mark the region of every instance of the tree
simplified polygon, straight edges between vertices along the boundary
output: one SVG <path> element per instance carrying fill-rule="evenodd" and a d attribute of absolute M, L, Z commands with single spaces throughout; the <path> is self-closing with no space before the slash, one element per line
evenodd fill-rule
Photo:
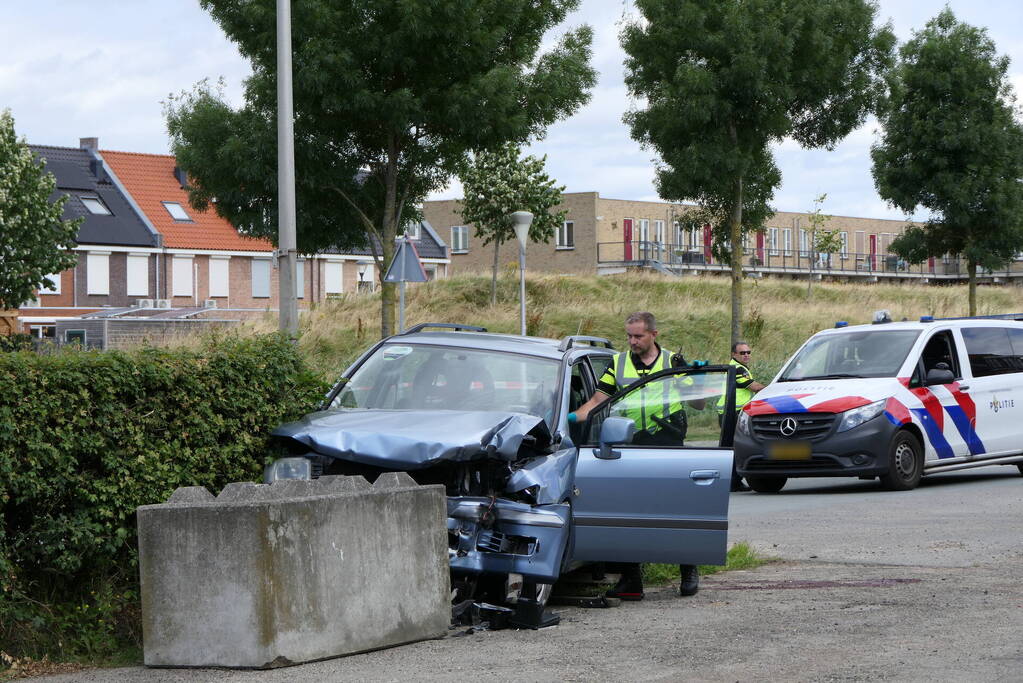
<path fill-rule="evenodd" d="M 16 137 L 13 117 L 8 109 L 0 113 L 0 308 L 16 308 L 32 298 L 40 287 L 52 288 L 56 284 L 47 276 L 74 267 L 76 260 L 73 250 L 81 219 L 62 220 L 66 194 L 50 202 L 56 188 L 54 176 L 45 170 L 45 162 L 36 160 L 26 142 Z"/>
<path fill-rule="evenodd" d="M 838 230 L 827 230 L 825 227 L 832 217 L 821 213 L 821 207 L 827 196 L 825 192 L 814 199 L 814 208 L 809 212 L 808 221 L 810 225 L 809 244 L 809 273 L 807 293 L 807 298 L 811 298 L 814 269 L 819 256 L 827 254 L 829 266 L 830 268 L 830 255 L 840 251 L 842 244 L 841 236 Z"/>
<path fill-rule="evenodd" d="M 742 304 L 742 231 L 756 226 L 742 217 L 749 206 L 768 216 L 767 204 L 780 180 L 769 146 L 789 136 L 807 148 L 831 147 L 866 118 L 881 91 L 880 75 L 889 65 L 895 40 L 889 27 L 874 28 L 876 5 L 868 0 L 793 0 L 784 3 L 773 0 L 635 0 L 642 19 L 626 24 L 620 38 L 626 53 L 626 83 L 631 94 L 643 100 L 644 106 L 625 115 L 633 137 L 658 153 L 657 189 L 664 199 L 712 202 L 720 216 L 727 215 L 728 241 L 732 250 L 731 340 L 739 339 Z M 753 201 L 745 195 L 752 190 L 756 196 Z"/>
<path fill-rule="evenodd" d="M 496 287 L 500 245 L 516 238 L 510 215 L 513 211 L 525 210 L 531 212 L 534 218 L 529 231 L 529 240 L 547 243 L 564 221 L 567 211 L 552 212 L 561 202 L 561 194 L 565 188 L 556 184 L 545 172 L 546 155 L 541 160 L 529 155 L 521 159 L 519 145 L 508 143 L 496 149 L 477 153 L 472 162 L 465 165 L 460 174 L 464 195 L 461 210 L 463 220 L 474 224 L 477 236 L 481 238 L 483 247 L 493 242 L 494 248 L 491 290 L 491 302 L 496 306 Z"/>
<path fill-rule="evenodd" d="M 872 147 L 873 175 L 880 196 L 908 214 L 922 207 L 930 211 L 930 217 L 923 226 L 911 226 L 890 245 L 893 252 L 914 263 L 945 254 L 961 255 L 966 260 L 969 280 L 968 315 L 976 315 L 976 267 L 1001 268 L 1023 248 L 1023 131 L 1014 117 L 1012 89 L 1007 78 L 1008 58 L 999 56 L 985 31 L 957 21 L 951 10 L 944 10 L 900 49 L 900 61 L 888 78 L 889 96 L 879 115 L 883 131 L 881 140 Z"/>
<path fill-rule="evenodd" d="M 298 244 L 305 253 L 367 244 L 372 248 L 381 278 L 381 333 L 387 336 L 393 330 L 395 288 L 382 279 L 393 256 L 395 236 L 430 191 L 444 186 L 472 150 L 492 148 L 504 142 L 541 137 L 550 124 L 569 115 L 586 102 L 596 74 L 588 64 L 593 33 L 586 25 L 567 32 L 548 52 L 538 55 L 543 37 L 578 6 L 578 0 L 476 0 L 468 2 L 425 0 L 311 0 L 293 4 L 295 142 Z M 252 63 L 254 73 L 246 83 L 244 106 L 235 111 L 206 82 L 165 104 L 174 155 L 192 180 L 191 203 L 200 209 L 215 201 L 216 211 L 248 234 L 276 239 L 276 69 L 274 0 L 200 0 L 205 8 Z"/>

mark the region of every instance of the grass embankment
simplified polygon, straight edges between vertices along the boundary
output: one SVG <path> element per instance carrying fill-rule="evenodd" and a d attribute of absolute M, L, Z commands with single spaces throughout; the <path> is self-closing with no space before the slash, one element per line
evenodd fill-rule
<path fill-rule="evenodd" d="M 729 359 L 730 323 L 730 282 L 721 276 L 695 276 L 684 278 L 633 274 L 609 277 L 536 276 L 527 278 L 527 326 L 529 334 L 558 338 L 571 334 L 606 336 L 619 348 L 624 348 L 623 320 L 631 311 L 647 310 L 659 319 L 660 341 L 672 351 L 681 348 L 687 358 L 724 362 Z M 815 283 L 809 299 L 805 281 L 767 280 L 745 282 L 742 335 L 753 346 L 752 372 L 761 381 L 772 377 L 786 359 L 808 336 L 843 319 L 852 324 L 869 322 L 874 310 L 888 309 L 893 319 L 916 319 L 925 314 L 943 317 L 966 315 L 967 298 L 966 285 L 953 286 Z M 480 325 L 494 332 L 517 333 L 519 328 L 518 285 L 516 277 L 505 272 L 499 281 L 497 306 L 490 306 L 489 275 L 464 275 L 408 287 L 406 295 L 406 326 L 427 322 L 452 322 Z M 310 365 L 328 381 L 333 381 L 358 354 L 379 337 L 379 296 L 348 295 L 340 299 L 319 304 L 303 316 L 300 347 Z M 1022 308 L 1017 287 L 979 287 L 977 308 L 980 314 L 1009 313 Z M 275 330 L 276 319 L 250 326 L 257 331 Z"/>
<path fill-rule="evenodd" d="M 700 565 L 699 570 L 701 577 L 725 571 L 752 569 L 773 561 L 774 558 L 760 556 L 745 542 L 737 542 L 728 551 L 725 565 Z M 645 564 L 643 568 L 644 583 L 652 585 L 665 584 L 673 581 L 677 582 L 680 578 L 679 565 L 661 564 Z"/>

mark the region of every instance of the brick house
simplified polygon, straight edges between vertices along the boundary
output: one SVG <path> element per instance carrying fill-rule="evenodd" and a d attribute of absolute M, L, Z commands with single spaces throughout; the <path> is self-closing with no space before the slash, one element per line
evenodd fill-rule
<path fill-rule="evenodd" d="M 696 272 L 721 272 L 731 268 L 713 257 L 709 226 L 692 224 L 686 216 L 687 206 L 683 204 L 603 198 L 596 192 L 563 193 L 560 208 L 567 211 L 565 222 L 548 243 L 530 243 L 527 248 L 527 268 L 533 272 L 576 274 L 612 274 L 634 269 L 650 269 L 679 275 Z M 838 216 L 832 216 L 823 228 L 838 231 L 843 247 L 834 254 L 815 254 L 810 251 L 809 213 L 778 211 L 757 233 L 747 236 L 744 246 L 743 267 L 749 274 L 806 278 L 811 272 L 833 278 L 868 281 L 910 279 L 939 282 L 966 280 L 966 266 L 957 258 L 932 259 L 922 264 L 907 264 L 889 251 L 891 243 L 910 224 L 905 221 Z M 459 199 L 425 202 L 423 209 L 425 218 L 442 234 L 450 237 L 452 272 L 485 271 L 492 266 L 493 246 L 482 247 L 472 226 L 461 219 Z M 985 274 L 987 282 L 1023 281 L 1023 261 L 1016 261 L 1003 271 Z M 507 244 L 502 247 L 502 263 L 517 262 L 517 247 Z"/>

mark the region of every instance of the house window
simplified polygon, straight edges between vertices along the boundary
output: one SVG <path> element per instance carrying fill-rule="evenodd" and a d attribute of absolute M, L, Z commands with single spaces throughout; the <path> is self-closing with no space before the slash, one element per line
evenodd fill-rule
<path fill-rule="evenodd" d="M 342 293 L 343 289 L 342 268 L 344 264 L 340 261 L 326 261 L 324 268 L 324 278 L 325 294 L 329 295 Z"/>
<path fill-rule="evenodd" d="M 262 258 L 253 258 L 251 264 L 252 298 L 270 298 L 271 280 L 271 263 L 270 259 Z"/>
<path fill-rule="evenodd" d="M 61 277 L 59 273 L 54 274 L 49 274 L 45 277 L 54 283 L 53 288 L 46 288 L 45 285 L 41 285 L 38 294 L 61 294 Z"/>
<path fill-rule="evenodd" d="M 191 218 L 180 203 L 164 201 L 162 204 L 174 220 L 181 221 L 192 222 Z"/>
<path fill-rule="evenodd" d="M 786 256 L 791 252 L 792 248 L 792 229 L 786 228 L 782 230 L 782 246 L 783 252 Z"/>
<path fill-rule="evenodd" d="M 90 252 L 87 256 L 87 294 L 92 295 L 109 295 L 109 252 Z"/>
<path fill-rule="evenodd" d="M 193 260 L 191 256 L 175 256 L 172 260 L 172 296 L 193 296 L 193 274 L 192 270 Z"/>
<path fill-rule="evenodd" d="M 772 227 L 768 229 L 768 237 L 769 255 L 779 255 L 778 244 L 778 228 Z"/>
<path fill-rule="evenodd" d="M 564 221 L 560 227 L 556 230 L 556 248 L 565 249 L 574 248 L 574 221 Z"/>
<path fill-rule="evenodd" d="M 840 250 L 840 254 L 842 258 L 847 257 L 848 253 L 848 233 L 844 231 L 839 233 L 841 245 Z"/>
<path fill-rule="evenodd" d="M 689 236 L 689 241 L 688 245 L 690 250 L 694 251 L 698 251 L 702 250 L 702 246 L 701 239 L 699 235 L 699 228 L 694 226 L 689 228 L 688 232 Z"/>
<path fill-rule="evenodd" d="M 126 266 L 126 294 L 129 296 L 135 296 L 148 297 L 149 293 L 149 258 L 147 254 L 128 254 Z"/>
<path fill-rule="evenodd" d="M 664 245 L 664 224 L 665 224 L 663 220 L 654 220 L 654 234 L 653 239 L 660 245 Z"/>
<path fill-rule="evenodd" d="M 209 297 L 229 297 L 229 257 L 215 256 L 211 256 L 209 260 Z"/>
<path fill-rule="evenodd" d="M 468 226 L 451 226 L 451 250 L 454 252 L 459 252 L 463 253 L 468 251 L 469 247 L 468 234 Z"/>
<path fill-rule="evenodd" d="M 676 246 L 682 247 L 684 240 L 684 234 L 680 224 L 678 221 L 673 221 L 674 239 Z"/>
<path fill-rule="evenodd" d="M 804 229 L 799 229 L 799 246 L 800 256 L 804 257 L 808 256 L 809 250 L 809 236 L 808 232 Z"/>
<path fill-rule="evenodd" d="M 357 288 L 358 292 L 372 292 L 375 288 L 376 272 L 374 264 L 360 264 L 359 269 Z"/>
<path fill-rule="evenodd" d="M 421 224 L 418 222 L 413 222 L 406 225 L 404 232 L 410 239 L 417 240 L 421 240 Z"/>
<path fill-rule="evenodd" d="M 639 241 L 644 242 L 649 241 L 649 219 L 638 219 L 638 237 Z"/>
<path fill-rule="evenodd" d="M 79 198 L 87 210 L 94 215 L 112 215 L 112 213 L 101 199 L 97 196 L 80 196 Z"/>

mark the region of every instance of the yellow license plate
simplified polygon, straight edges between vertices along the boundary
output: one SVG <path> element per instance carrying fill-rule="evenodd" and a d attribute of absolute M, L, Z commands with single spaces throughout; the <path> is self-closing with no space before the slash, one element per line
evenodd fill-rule
<path fill-rule="evenodd" d="M 769 444 L 767 454 L 769 459 L 778 460 L 810 460 L 812 452 L 809 442 L 798 441 L 788 442 L 784 441 Z"/>

